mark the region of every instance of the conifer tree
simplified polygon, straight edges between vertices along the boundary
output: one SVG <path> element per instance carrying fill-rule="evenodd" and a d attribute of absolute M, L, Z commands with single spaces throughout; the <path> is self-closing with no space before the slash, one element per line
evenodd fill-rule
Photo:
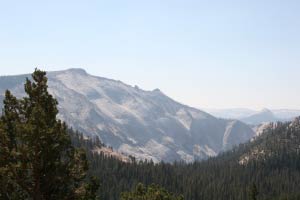
<path fill-rule="evenodd" d="M 250 188 L 250 200 L 257 200 L 258 191 L 255 183 L 253 183 Z"/>
<path fill-rule="evenodd" d="M 97 183 L 94 179 L 90 184 L 85 183 L 87 169 L 88 165 L 85 152 L 72 146 L 70 137 L 67 132 L 67 128 L 66 124 L 56 118 L 58 111 L 57 107 L 58 103 L 48 92 L 47 80 L 46 73 L 36 69 L 32 76 L 32 81 L 27 79 L 25 85 L 26 98 L 18 99 L 12 95 L 10 91 L 6 91 L 4 102 L 4 107 L 0 121 L 0 182 L 1 186 L 0 193 L 0 199 L 30 199 L 37 200 L 66 199 L 95 199 Z"/>
<path fill-rule="evenodd" d="M 146 187 L 142 184 L 140 182 L 133 191 L 129 192 L 125 192 L 121 194 L 121 200 L 183 200 L 183 197 L 181 196 L 176 196 L 169 193 L 169 192 L 162 188 L 156 185 L 153 185 Z"/>

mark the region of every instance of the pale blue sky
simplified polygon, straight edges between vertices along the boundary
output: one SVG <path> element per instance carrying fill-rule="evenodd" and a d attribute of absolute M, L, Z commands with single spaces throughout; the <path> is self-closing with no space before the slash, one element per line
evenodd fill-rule
<path fill-rule="evenodd" d="M 57 70 L 76 67 L 84 68 L 91 74 L 116 79 L 149 90 L 160 88 L 164 93 L 181 102 L 196 107 L 224 108 L 243 107 L 259 109 L 264 107 L 273 108 L 300 108 L 300 0 L 195 0 L 102 0 L 74 0 L 70 1 L 60 0 L 43 1 L 21 0 L 0 0 L 0 75 L 27 73 L 32 72 L 36 66 L 45 70 Z"/>

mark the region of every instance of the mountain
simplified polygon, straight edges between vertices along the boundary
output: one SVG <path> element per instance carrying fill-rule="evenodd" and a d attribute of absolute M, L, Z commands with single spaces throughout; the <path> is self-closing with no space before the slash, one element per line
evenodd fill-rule
<path fill-rule="evenodd" d="M 116 150 L 122 153 L 134 156 L 139 159 L 152 159 L 155 163 L 163 160 L 167 162 L 171 162 L 175 160 L 183 160 L 189 162 L 217 155 L 220 152 L 230 149 L 234 146 L 251 139 L 255 134 L 249 126 L 237 120 L 231 120 L 219 119 L 205 112 L 179 103 L 171 99 L 158 89 L 151 91 L 145 91 L 118 81 L 100 77 L 92 76 L 82 69 L 69 69 L 69 70 L 50 72 L 47 74 L 49 82 L 49 90 L 59 103 L 59 118 L 67 122 L 67 124 L 88 136 L 99 136 L 102 141 Z M 19 97 L 24 95 L 23 89 L 24 79 L 30 75 L 21 75 L 17 76 L 6 76 L 0 77 L 0 94 L 4 94 L 5 89 L 9 89 Z"/>
<path fill-rule="evenodd" d="M 115 151 L 110 147 L 106 146 L 106 144 L 102 143 L 99 139 L 98 137 L 87 137 L 80 133 L 69 128 L 68 132 L 70 136 L 73 146 L 77 148 L 81 148 L 86 150 L 86 151 L 89 155 L 91 154 L 100 157 L 108 158 L 112 158 L 122 162 L 125 163 L 132 163 L 133 159 L 132 157 L 128 156 L 125 155 Z M 90 159 L 92 163 L 92 159 L 90 157 Z"/>
<path fill-rule="evenodd" d="M 215 200 L 245 200 L 249 199 L 272 200 L 300 200 L 300 194 L 299 188 L 300 178 L 300 118 L 296 118 L 291 122 L 282 122 L 272 123 L 264 129 L 264 133 L 245 144 L 241 144 L 229 151 L 222 153 L 215 157 L 203 161 L 191 163 L 176 162 L 172 164 L 168 163 L 136 162 L 125 163 L 113 157 L 109 158 L 104 155 L 96 155 L 91 153 L 95 147 L 91 147 L 87 149 L 89 159 L 92 164 L 91 173 L 99 178 L 102 186 L 100 196 L 104 199 L 110 199 L 115 200 L 120 199 L 120 191 L 129 190 L 134 187 L 136 183 L 142 183 L 146 185 L 153 183 L 162 186 L 173 193 L 178 194 L 182 194 L 186 200 L 204 199 Z M 249 198 L 253 191 L 253 184 L 257 189 L 257 198 Z M 79 148 L 83 146 L 79 141 Z"/>
<path fill-rule="evenodd" d="M 298 158 L 300 154 L 300 117 L 293 119 L 293 121 L 284 123 L 280 122 L 275 123 L 271 123 L 263 130 L 264 134 L 262 134 L 254 140 L 253 144 L 248 145 L 246 152 L 241 155 L 239 163 L 243 165 L 247 164 L 252 161 L 262 161 L 270 159 L 273 157 L 276 157 L 281 154 L 290 154 L 288 155 L 295 154 Z"/>
<path fill-rule="evenodd" d="M 294 119 L 296 117 L 300 116 L 300 110 L 284 109 L 275 109 L 277 110 L 272 110 L 272 111 L 277 118 L 282 119 L 285 121 L 290 121 Z"/>
<path fill-rule="evenodd" d="M 203 109 L 207 112 L 217 117 L 228 119 L 239 119 L 247 117 L 256 113 L 257 113 L 257 111 L 245 108 L 233 108 L 231 109 Z"/>
<path fill-rule="evenodd" d="M 276 117 L 275 116 L 271 110 L 267 109 L 264 109 L 259 112 L 244 118 L 240 119 L 242 121 L 248 124 L 252 124 L 255 125 L 268 122 L 275 122 L 280 120 Z"/>
<path fill-rule="evenodd" d="M 265 123 L 261 123 L 257 125 L 253 125 L 253 128 L 252 129 L 256 132 L 256 136 L 258 136 L 262 135 L 265 131 L 267 129 L 271 127 L 272 127 L 274 122 L 263 122 Z"/>
<path fill-rule="evenodd" d="M 253 125 L 258 125 L 263 123 L 270 122 L 283 121 L 281 122 L 289 121 L 293 120 L 296 117 L 300 116 L 300 110 L 292 109 L 264 109 L 260 111 L 257 111 L 245 108 L 235 108 L 231 109 L 205 109 L 207 112 L 215 116 L 228 119 L 237 119 Z"/>

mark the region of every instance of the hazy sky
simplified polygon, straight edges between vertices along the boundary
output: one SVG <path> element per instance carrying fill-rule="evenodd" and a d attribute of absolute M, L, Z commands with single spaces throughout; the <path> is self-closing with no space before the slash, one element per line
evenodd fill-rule
<path fill-rule="evenodd" d="M 0 0 L 0 75 L 28 73 L 36 67 L 46 70 L 57 70 L 76 67 L 84 68 L 91 74 L 116 79 L 149 90 L 160 88 L 164 93 L 181 102 L 192 106 L 201 107 L 220 108 L 245 107 L 259 109 L 263 107 L 274 108 L 300 108 L 300 0 L 293 0 L 204 0 L 135 0 L 84 0 L 77 1 L 55 0 L 48 1 L 14 0 Z"/>

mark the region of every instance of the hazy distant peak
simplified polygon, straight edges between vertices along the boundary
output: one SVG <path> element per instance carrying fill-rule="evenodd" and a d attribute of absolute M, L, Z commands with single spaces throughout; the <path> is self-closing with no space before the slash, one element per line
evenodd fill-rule
<path fill-rule="evenodd" d="M 271 110 L 265 108 L 259 112 L 249 116 L 242 119 L 240 119 L 246 123 L 253 124 L 259 124 L 269 122 L 274 122 L 278 120 Z"/>
<path fill-rule="evenodd" d="M 261 113 L 272 113 L 273 114 L 271 110 L 267 108 L 263 108 L 260 112 Z"/>
<path fill-rule="evenodd" d="M 263 109 L 259 112 L 251 116 L 257 116 L 262 115 L 266 117 L 267 116 L 271 117 L 276 118 L 273 112 L 270 110 L 266 108 Z"/>

